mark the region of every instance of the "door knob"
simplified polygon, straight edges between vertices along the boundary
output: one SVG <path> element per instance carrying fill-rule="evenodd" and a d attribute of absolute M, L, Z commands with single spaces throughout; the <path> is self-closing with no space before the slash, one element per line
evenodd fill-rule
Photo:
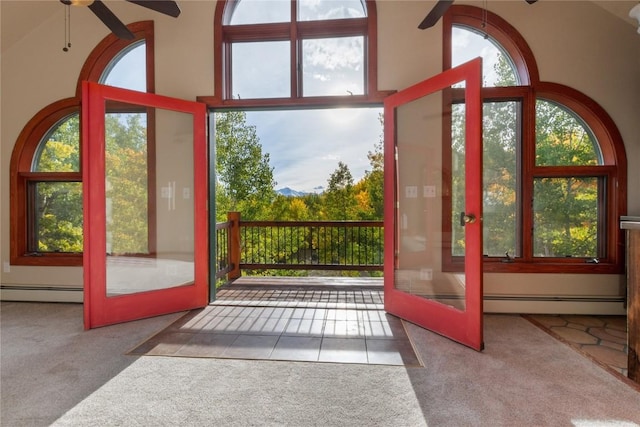
<path fill-rule="evenodd" d="M 467 214 L 464 212 L 460 212 L 460 226 L 464 226 L 467 224 L 473 223 L 477 220 L 476 219 L 475 215 L 471 214 Z"/>

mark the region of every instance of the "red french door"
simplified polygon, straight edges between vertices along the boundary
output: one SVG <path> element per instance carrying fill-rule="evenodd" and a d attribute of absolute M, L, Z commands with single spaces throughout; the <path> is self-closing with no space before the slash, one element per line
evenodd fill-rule
<path fill-rule="evenodd" d="M 206 108 L 203 104 L 84 82 L 82 108 L 82 134 L 84 229 L 84 320 L 86 329 L 206 306 L 208 302 L 208 193 L 206 131 Z"/>
<path fill-rule="evenodd" d="M 385 173 L 385 252 L 384 291 L 385 311 L 480 351 L 483 347 L 482 226 L 482 145 L 481 58 L 460 65 L 386 98 L 384 105 Z M 455 265 L 443 261 L 454 258 L 461 261 Z"/>

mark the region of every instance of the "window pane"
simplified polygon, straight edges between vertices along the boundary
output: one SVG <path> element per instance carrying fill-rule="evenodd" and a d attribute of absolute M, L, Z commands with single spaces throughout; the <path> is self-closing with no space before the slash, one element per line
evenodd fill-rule
<path fill-rule="evenodd" d="M 112 59 L 105 69 L 101 77 L 99 82 L 103 84 L 142 92 L 146 92 L 146 43 L 142 41 L 127 47 L 118 55 Z"/>
<path fill-rule="evenodd" d="M 519 256 L 519 246 L 515 243 L 518 232 L 517 224 L 518 200 L 517 193 L 519 172 L 517 159 L 519 150 L 519 126 L 520 103 L 515 101 L 506 102 L 485 102 L 483 106 L 483 205 L 484 255 L 504 257 L 506 252 L 511 256 Z"/>
<path fill-rule="evenodd" d="M 518 231 L 517 206 L 518 171 L 517 160 L 519 143 L 518 138 L 518 119 L 520 104 L 514 101 L 507 102 L 486 102 L 483 107 L 483 220 L 484 245 L 483 252 L 486 256 L 504 257 L 507 252 L 510 256 L 520 256 L 520 251 L 517 242 Z M 456 215 L 464 210 L 464 136 L 464 105 L 454 103 L 452 113 L 452 177 L 453 225 L 459 221 Z M 464 230 L 453 226 L 452 235 L 452 253 L 455 257 L 464 255 Z"/>
<path fill-rule="evenodd" d="M 275 42 L 262 42 L 236 43 L 232 44 L 232 98 L 245 99 L 291 97 L 290 80 L 290 43 L 286 41 L 277 41 Z"/>
<path fill-rule="evenodd" d="M 451 248 L 453 256 L 465 256 L 465 243 L 464 228 L 455 226 L 459 223 L 458 214 L 465 211 L 465 123 L 465 104 L 452 104 L 452 110 L 451 149 L 452 163 L 450 168 L 451 172 L 452 194 L 452 217 Z"/>
<path fill-rule="evenodd" d="M 337 19 L 360 18 L 366 17 L 365 9 L 361 0 L 298 0 L 298 21 L 324 20 Z"/>
<path fill-rule="evenodd" d="M 228 24 L 234 25 L 270 23 L 285 22 L 290 22 L 291 10 L 291 4 L 290 0 L 238 0 L 230 18 Z"/>
<path fill-rule="evenodd" d="M 364 94 L 364 37 L 347 37 L 303 40 L 303 96 L 332 96 L 360 95 Z"/>
<path fill-rule="evenodd" d="M 496 41 L 468 28 L 458 27 L 453 27 L 452 32 L 452 68 L 480 56 L 483 58 L 483 87 L 509 86 L 519 85 L 519 78 L 512 61 L 508 55 Z"/>
<path fill-rule="evenodd" d="M 148 169 L 147 146 L 147 125 L 146 114 L 134 114 L 114 113 L 105 115 L 105 137 L 106 199 L 106 218 L 108 230 L 107 235 L 107 252 L 111 254 L 149 254 L 148 235 Z"/>
<path fill-rule="evenodd" d="M 31 184 L 30 189 L 35 206 L 30 210 L 34 216 L 34 228 L 29 240 L 30 244 L 29 250 L 36 252 L 83 252 L 83 235 L 82 186 L 81 182 L 38 182 Z"/>
<path fill-rule="evenodd" d="M 596 140 L 582 120 L 566 108 L 552 102 L 537 99 L 536 108 L 536 165 L 543 166 L 594 165 L 602 164 L 602 157 Z"/>
<path fill-rule="evenodd" d="M 79 114 L 74 114 L 65 118 L 58 122 L 39 144 L 35 154 L 32 169 L 35 172 L 79 172 Z"/>
<path fill-rule="evenodd" d="M 534 180 L 534 257 L 598 257 L 598 224 L 599 216 L 598 207 L 599 179 L 595 177 L 566 177 L 561 178 L 538 178 Z"/>

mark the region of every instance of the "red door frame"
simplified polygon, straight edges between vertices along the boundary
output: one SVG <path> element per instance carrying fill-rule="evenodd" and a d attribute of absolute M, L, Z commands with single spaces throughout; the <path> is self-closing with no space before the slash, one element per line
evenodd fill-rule
<path fill-rule="evenodd" d="M 84 224 L 84 252 L 83 256 L 84 278 L 84 324 L 87 329 L 206 306 L 208 302 L 209 267 L 208 262 L 208 188 L 206 128 L 206 105 L 199 103 L 101 85 L 93 82 L 82 82 L 82 160 Z M 152 108 L 158 108 L 193 114 L 194 160 L 194 241 L 194 283 L 190 285 L 150 291 L 140 293 L 107 297 L 106 286 L 106 213 L 105 190 L 105 126 L 106 100 L 110 100 Z"/>
<path fill-rule="evenodd" d="M 384 291 L 385 311 L 480 351 L 483 347 L 482 203 L 482 103 L 480 92 L 482 81 L 482 62 L 480 57 L 457 67 L 444 72 L 388 97 L 384 102 L 385 174 L 385 218 Z M 395 288 L 397 212 L 398 189 L 396 179 L 396 138 L 395 110 L 400 106 L 449 87 L 460 81 L 465 81 L 465 138 L 465 205 L 466 213 L 474 215 L 478 220 L 465 224 L 465 311 L 438 302 L 400 291 Z"/>

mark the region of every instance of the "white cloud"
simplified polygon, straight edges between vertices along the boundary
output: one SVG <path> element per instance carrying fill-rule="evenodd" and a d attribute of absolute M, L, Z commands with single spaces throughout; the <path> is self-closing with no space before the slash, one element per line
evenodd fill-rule
<path fill-rule="evenodd" d="M 363 177 L 366 170 L 371 168 L 366 153 L 372 151 L 382 132 L 378 119 L 381 108 L 350 108 L 346 109 L 276 111 L 247 111 L 247 122 L 255 126 L 264 152 L 270 154 L 270 161 L 278 188 L 287 187 L 300 191 L 314 191 L 314 187 L 325 186 L 330 175 L 337 168 L 339 160 L 348 165 L 355 181 Z"/>

